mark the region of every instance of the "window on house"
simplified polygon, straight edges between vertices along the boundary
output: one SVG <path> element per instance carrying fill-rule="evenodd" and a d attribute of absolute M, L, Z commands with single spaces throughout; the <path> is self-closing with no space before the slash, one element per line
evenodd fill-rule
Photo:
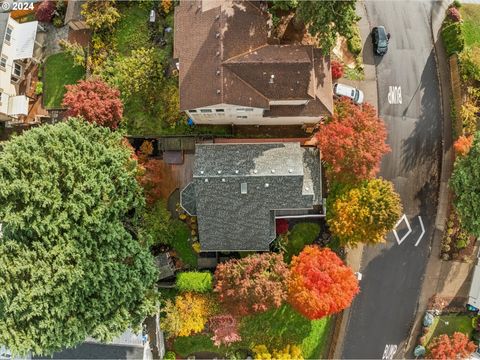
<path fill-rule="evenodd" d="M 217 109 L 214 111 L 218 112 L 222 112 L 222 113 L 226 111 L 223 109 Z"/>
<path fill-rule="evenodd" d="M 203 113 L 210 113 L 213 111 L 210 109 L 201 109 L 200 112 Z"/>
<path fill-rule="evenodd" d="M 22 72 L 22 66 L 17 63 L 14 63 L 13 74 L 19 77 L 21 76 Z"/>
<path fill-rule="evenodd" d="M 6 65 L 7 59 L 6 57 L 2 55 L 0 58 L 0 68 L 4 70 L 6 69 Z"/>
<path fill-rule="evenodd" d="M 237 116 L 238 119 L 246 119 L 249 117 L 245 116 Z"/>
<path fill-rule="evenodd" d="M 6 30 L 5 37 L 5 42 L 9 43 L 10 42 L 13 29 L 11 26 L 8 26 Z"/>
<path fill-rule="evenodd" d="M 198 111 L 196 110 L 189 110 L 190 113 L 195 113 Z"/>
<path fill-rule="evenodd" d="M 253 111 L 253 109 L 251 108 L 237 108 L 237 112 L 242 112 Z"/>

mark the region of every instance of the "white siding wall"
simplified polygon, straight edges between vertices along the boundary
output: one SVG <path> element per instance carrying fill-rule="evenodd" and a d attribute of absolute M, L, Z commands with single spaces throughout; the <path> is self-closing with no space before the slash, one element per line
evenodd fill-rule
<path fill-rule="evenodd" d="M 224 124 L 247 125 L 299 125 L 319 122 L 319 117 L 283 117 L 271 118 L 263 116 L 263 109 L 259 108 L 250 108 L 227 104 L 218 104 L 218 105 L 194 109 L 196 112 L 187 111 L 187 115 L 197 124 L 215 124 L 219 125 Z M 223 110 L 223 112 L 219 111 L 216 110 Z"/>
<path fill-rule="evenodd" d="M 0 112 L 6 114 L 8 107 L 8 96 L 17 96 L 15 85 L 11 83 L 11 78 L 13 63 L 13 59 L 15 55 L 14 38 L 13 35 L 9 43 L 5 42 L 4 38 L 0 39 L 3 44 L 2 48 L 1 55 L 6 56 L 7 60 L 5 69 L 0 68 L 0 87 L 3 91 L 1 98 Z M 9 17 L 7 26 L 14 28 L 18 23 Z"/>

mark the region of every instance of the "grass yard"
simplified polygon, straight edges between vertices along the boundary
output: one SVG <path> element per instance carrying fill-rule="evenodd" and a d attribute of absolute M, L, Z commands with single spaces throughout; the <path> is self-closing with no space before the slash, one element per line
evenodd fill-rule
<path fill-rule="evenodd" d="M 198 258 L 189 241 L 190 233 L 188 226 L 184 223 L 178 220 L 174 220 L 172 224 L 173 231 L 175 235 L 174 241 L 172 245 L 176 252 L 179 258 L 186 264 L 190 265 L 190 267 L 195 268 L 197 267 L 197 262 Z"/>
<path fill-rule="evenodd" d="M 118 52 L 123 55 L 127 55 L 134 49 L 151 46 L 149 35 L 148 22 L 150 10 L 146 6 L 142 6 L 141 3 L 134 2 L 132 3 L 120 3 L 121 18 L 117 24 L 113 39 L 113 44 Z"/>
<path fill-rule="evenodd" d="M 242 319 L 240 327 L 240 334 L 243 340 L 228 347 L 223 346 L 219 348 L 215 346 L 209 336 L 205 335 L 198 335 L 187 337 L 177 337 L 172 348 L 181 356 L 185 357 L 193 353 L 200 352 L 214 352 L 223 355 L 228 351 L 233 351 L 251 348 L 255 345 L 265 344 L 269 349 L 278 349 L 282 348 L 288 344 L 295 344 L 301 347 L 304 359 L 316 359 L 323 358 L 327 349 L 329 335 L 332 324 L 332 318 L 325 318 L 320 320 L 310 321 L 296 312 L 288 305 L 283 305 L 278 309 L 269 311 L 255 315 L 248 316 Z"/>
<path fill-rule="evenodd" d="M 316 239 L 320 232 L 320 225 L 317 223 L 299 223 L 294 225 L 294 226 L 288 237 L 288 242 L 285 248 L 285 260 L 289 263 L 294 255 L 298 255 L 305 246 L 314 243 L 312 242 Z"/>
<path fill-rule="evenodd" d="M 463 19 L 463 31 L 465 39 L 466 46 L 480 46 L 480 4 L 462 4 L 461 8 L 459 9 Z"/>
<path fill-rule="evenodd" d="M 74 65 L 73 60 L 67 53 L 60 53 L 51 55 L 47 58 L 44 67 L 44 105 L 47 109 L 52 108 L 60 108 L 65 92 L 66 92 L 65 85 L 75 84 L 79 80 L 83 78 L 85 74 L 85 69 L 82 67 Z"/>
<path fill-rule="evenodd" d="M 427 346 L 430 341 L 434 338 L 442 334 L 453 335 L 454 332 L 459 332 L 467 334 L 468 337 L 471 337 L 473 331 L 472 322 L 472 318 L 467 315 L 461 315 L 450 314 L 446 315 L 442 315 L 438 317 L 435 317 L 433 324 L 431 325 L 429 333 L 426 336 L 426 342 Z M 446 321 L 448 324 L 447 326 Z"/>

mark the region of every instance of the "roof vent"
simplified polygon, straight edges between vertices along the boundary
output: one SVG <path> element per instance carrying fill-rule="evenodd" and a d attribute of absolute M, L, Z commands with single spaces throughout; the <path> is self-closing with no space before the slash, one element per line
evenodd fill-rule
<path fill-rule="evenodd" d="M 219 170 L 217 172 L 218 174 L 222 174 L 220 173 L 223 171 Z"/>
<path fill-rule="evenodd" d="M 221 93 L 221 90 L 219 89 L 217 89 L 216 93 L 219 94 Z"/>
<path fill-rule="evenodd" d="M 221 181 L 224 182 L 227 180 L 224 178 L 222 178 Z"/>
<path fill-rule="evenodd" d="M 272 168 L 271 173 L 275 173 L 275 169 L 273 169 Z"/>
<path fill-rule="evenodd" d="M 269 82 L 271 84 L 275 83 L 274 82 L 275 75 L 273 73 L 270 77 Z"/>
<path fill-rule="evenodd" d="M 265 188 L 268 188 L 269 186 L 269 184 L 267 183 L 265 183 Z"/>
<path fill-rule="evenodd" d="M 218 19 L 219 21 L 220 15 L 217 14 L 215 18 L 217 21 Z"/>
<path fill-rule="evenodd" d="M 201 169 L 200 174 L 202 174 L 203 176 L 204 172 L 203 169 L 202 171 Z"/>
<path fill-rule="evenodd" d="M 241 194 L 247 194 L 247 183 L 241 183 Z"/>
<path fill-rule="evenodd" d="M 256 174 L 258 172 L 257 169 L 255 169 L 252 171 Z"/>
<path fill-rule="evenodd" d="M 293 172 L 293 169 L 288 169 L 288 172 L 291 173 Z"/>
<path fill-rule="evenodd" d="M 305 187 L 305 190 L 308 191 L 309 189 L 309 187 Z"/>
<path fill-rule="evenodd" d="M 216 32 L 215 37 L 218 38 L 220 37 L 220 33 L 218 32 Z"/>
<path fill-rule="evenodd" d="M 206 184 L 208 181 L 209 181 L 207 177 L 204 181 L 205 181 Z"/>
<path fill-rule="evenodd" d="M 238 174 L 239 172 L 239 170 L 235 170 L 235 174 Z"/>
<path fill-rule="evenodd" d="M 216 70 L 216 74 L 218 77 L 221 73 L 220 70 Z"/>
<path fill-rule="evenodd" d="M 216 51 L 216 56 L 219 56 L 220 55 L 220 51 Z"/>

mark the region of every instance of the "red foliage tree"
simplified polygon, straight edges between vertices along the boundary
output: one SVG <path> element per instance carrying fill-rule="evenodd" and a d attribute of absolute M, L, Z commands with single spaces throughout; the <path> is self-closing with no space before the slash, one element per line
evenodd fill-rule
<path fill-rule="evenodd" d="M 359 290 L 358 280 L 351 269 L 345 265 L 339 257 L 334 252 L 327 248 L 320 248 L 317 246 L 307 246 L 298 256 L 294 256 L 291 266 L 291 272 L 288 289 L 289 296 L 288 301 L 295 309 L 309 319 L 318 319 L 331 314 L 339 312 L 348 307 Z"/>
<path fill-rule="evenodd" d="M 123 112 L 123 105 L 119 97 L 120 95 L 119 91 L 111 87 L 103 81 L 96 79 L 90 80 L 81 80 L 75 85 L 66 85 L 67 91 L 64 96 L 62 105 L 67 108 L 67 116 L 81 116 L 89 122 L 94 122 L 100 125 L 115 129 L 122 118 Z"/>
<path fill-rule="evenodd" d="M 36 19 L 41 22 L 50 22 L 53 18 L 56 7 L 55 2 L 53 1 L 47 0 L 43 0 L 36 8 L 35 15 Z"/>
<path fill-rule="evenodd" d="M 217 293 L 220 301 L 230 313 L 238 315 L 245 315 L 257 312 L 263 312 L 273 307 L 278 308 L 287 297 L 287 282 L 289 271 L 280 254 L 268 253 L 254 254 L 242 259 L 234 259 L 218 265 L 215 272 L 215 276 L 216 282 L 214 291 Z"/>
<path fill-rule="evenodd" d="M 361 107 L 355 105 L 348 99 L 344 98 L 337 102 L 335 108 L 335 116 L 321 126 L 316 135 L 323 159 L 327 164 L 327 174 L 329 178 L 347 182 L 353 182 L 373 178 L 378 172 L 381 159 L 384 154 L 390 151 L 390 147 L 386 143 L 387 134 L 384 122 L 379 119 L 373 106 L 366 103 Z"/>
<path fill-rule="evenodd" d="M 451 338 L 446 335 L 442 335 L 432 340 L 431 344 L 429 347 L 426 358 L 431 359 L 438 359 L 442 360 L 455 359 L 468 359 L 473 352 L 475 351 L 476 347 L 475 343 L 469 340 L 469 338 L 464 333 L 455 332 Z"/>
<path fill-rule="evenodd" d="M 156 201 L 162 198 L 161 188 L 162 176 L 161 178 L 162 170 L 162 160 L 152 158 L 144 161 L 140 161 L 140 165 L 143 173 L 141 175 L 138 180 L 141 185 L 144 189 L 146 200 L 149 205 L 153 205 Z"/>
<path fill-rule="evenodd" d="M 209 323 L 210 329 L 213 333 L 212 340 L 215 346 L 228 345 L 232 343 L 237 342 L 241 340 L 241 336 L 239 334 L 239 325 L 237 320 L 233 316 L 229 314 L 223 315 L 217 315 L 210 318 Z"/>
<path fill-rule="evenodd" d="M 284 234 L 288 231 L 289 227 L 288 220 L 286 219 L 277 219 L 276 222 L 276 233 L 279 235 Z"/>
<path fill-rule="evenodd" d="M 338 61 L 335 61 L 335 60 L 331 62 L 331 71 L 333 80 L 336 80 L 342 77 L 344 73 L 344 69 L 342 64 Z"/>
<path fill-rule="evenodd" d="M 465 136 L 461 135 L 455 142 L 453 146 L 454 146 L 454 150 L 456 154 L 460 156 L 464 156 L 468 154 L 473 143 L 473 137 L 472 135 L 468 136 Z"/>

